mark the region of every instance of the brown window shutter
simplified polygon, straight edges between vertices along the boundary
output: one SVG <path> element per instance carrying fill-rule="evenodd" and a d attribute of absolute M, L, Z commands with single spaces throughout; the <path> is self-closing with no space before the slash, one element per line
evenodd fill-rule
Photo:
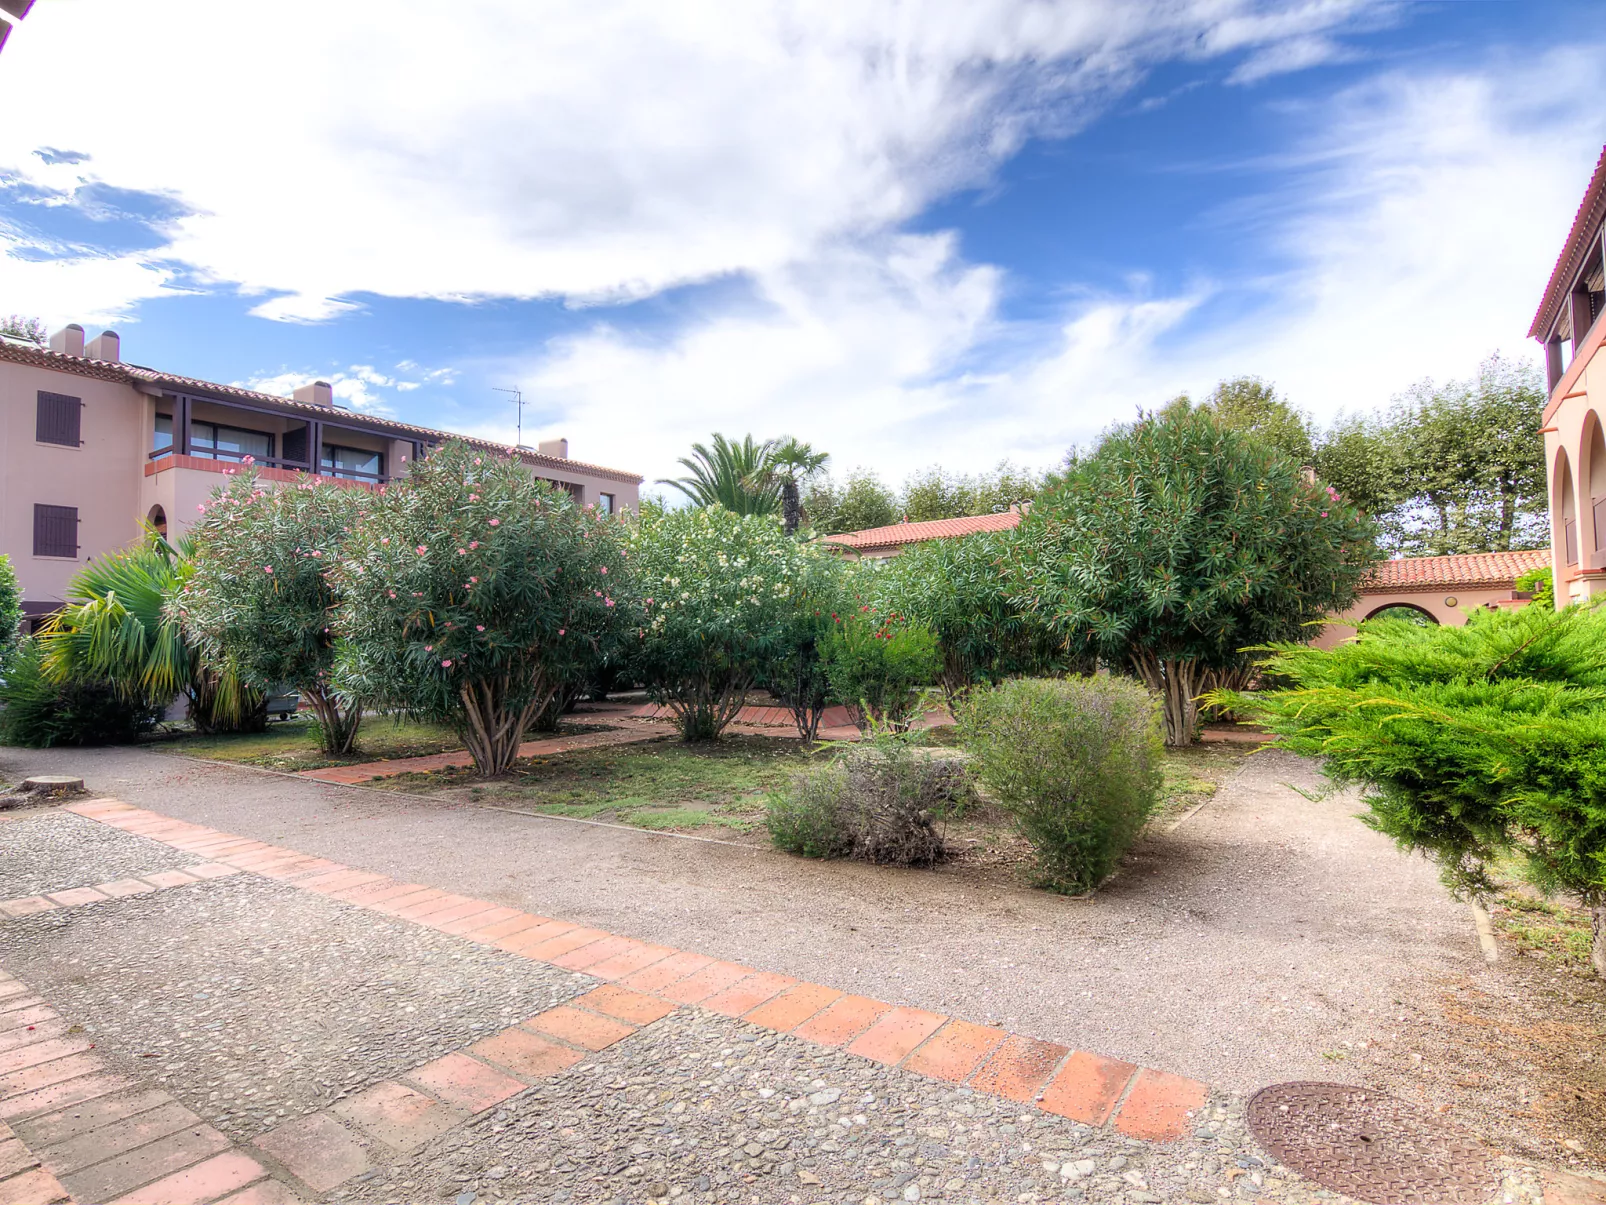
<path fill-rule="evenodd" d="M 44 391 L 39 391 L 37 395 L 36 440 L 40 442 L 76 447 L 81 445 L 81 398 Z"/>
<path fill-rule="evenodd" d="M 78 509 L 74 507 L 34 504 L 34 555 L 77 558 L 78 553 Z"/>

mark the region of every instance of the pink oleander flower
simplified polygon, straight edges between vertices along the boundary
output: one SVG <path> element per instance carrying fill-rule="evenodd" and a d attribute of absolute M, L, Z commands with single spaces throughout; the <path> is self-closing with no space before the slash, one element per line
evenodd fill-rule
<path fill-rule="evenodd" d="M 205 503 L 197 504 L 197 510 L 201 513 L 205 513 L 207 509 Z"/>
<path fill-rule="evenodd" d="M 489 520 L 489 525 L 493 527 L 499 526 L 500 522 L 499 518 L 493 518 Z"/>
<path fill-rule="evenodd" d="M 476 457 L 474 460 L 474 463 L 476 466 L 481 465 L 482 461 L 480 457 Z"/>
<path fill-rule="evenodd" d="M 465 548 L 459 547 L 456 551 L 459 556 L 465 556 L 467 551 Z"/>
<path fill-rule="evenodd" d="M 429 549 L 424 545 L 419 545 L 416 549 L 417 554 L 421 556 L 425 555 Z"/>
<path fill-rule="evenodd" d="M 443 668 L 449 668 L 453 663 L 451 659 L 444 659 L 440 662 Z"/>
<path fill-rule="evenodd" d="M 388 592 L 388 597 L 394 601 L 397 597 L 397 593 L 393 590 Z"/>
<path fill-rule="evenodd" d="M 472 549 L 476 549 L 480 546 L 478 541 L 471 541 L 469 548 Z"/>
<path fill-rule="evenodd" d="M 480 496 L 472 493 L 467 497 L 470 502 L 478 501 Z"/>
<path fill-rule="evenodd" d="M 606 597 L 604 601 L 606 607 L 610 608 L 614 607 L 615 603 L 611 597 Z"/>
<path fill-rule="evenodd" d="M 600 573 L 605 575 L 609 572 L 606 566 L 603 566 L 598 569 Z"/>
<path fill-rule="evenodd" d="M 559 629 L 557 633 L 559 637 L 566 635 L 566 629 Z"/>
<path fill-rule="evenodd" d="M 1320 512 L 1320 517 L 1324 518 L 1328 517 L 1328 513 L 1329 512 L 1325 511 Z"/>
<path fill-rule="evenodd" d="M 321 551 L 315 550 L 310 553 L 313 558 L 321 558 Z"/>
<path fill-rule="evenodd" d="M 248 454 L 242 458 L 242 463 L 246 465 L 250 465 L 255 463 L 254 457 Z"/>
<path fill-rule="evenodd" d="M 476 632 L 483 632 L 485 629 L 484 625 L 476 625 Z"/>
<path fill-rule="evenodd" d="M 266 565 L 263 567 L 265 573 L 269 575 L 273 574 L 274 570 L 273 565 Z"/>
<path fill-rule="evenodd" d="M 425 645 L 425 652 L 434 652 L 434 646 L 432 645 Z"/>
<path fill-rule="evenodd" d="M 476 576 L 471 576 L 470 583 L 474 584 L 478 584 L 480 579 Z"/>
<path fill-rule="evenodd" d="M 382 545 L 387 545 L 391 542 L 389 537 L 382 537 L 380 541 Z"/>

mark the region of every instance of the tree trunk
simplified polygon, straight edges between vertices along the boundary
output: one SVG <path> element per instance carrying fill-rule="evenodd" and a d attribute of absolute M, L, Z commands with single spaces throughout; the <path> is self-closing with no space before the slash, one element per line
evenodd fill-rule
<path fill-rule="evenodd" d="M 362 718 L 362 705 L 360 699 L 343 711 L 336 696 L 321 686 L 302 692 L 311 703 L 320 723 L 323 751 L 330 756 L 343 756 L 352 751 Z"/>
<path fill-rule="evenodd" d="M 542 678 L 535 679 L 529 700 L 520 707 L 510 702 L 511 682 L 504 676 L 497 679 L 463 683 L 459 691 L 465 714 L 461 735 L 480 775 L 488 777 L 507 773 L 515 763 L 525 733 L 536 715 L 551 702 L 553 691 Z"/>
<path fill-rule="evenodd" d="M 1598 976 L 1606 979 L 1606 905 L 1596 905 L 1591 909 L 1592 931 L 1592 939 L 1591 958 L 1594 969 Z"/>
<path fill-rule="evenodd" d="M 798 484 L 794 478 L 788 477 L 781 482 L 781 495 L 784 531 L 789 536 L 795 534 L 799 527 L 801 518 L 800 495 Z"/>
<path fill-rule="evenodd" d="M 1203 668 L 1197 661 L 1158 657 L 1150 651 L 1132 654 L 1132 662 L 1140 677 L 1161 698 L 1166 746 L 1174 748 L 1188 747 L 1197 737 L 1199 704 L 1198 697 L 1202 690 Z"/>

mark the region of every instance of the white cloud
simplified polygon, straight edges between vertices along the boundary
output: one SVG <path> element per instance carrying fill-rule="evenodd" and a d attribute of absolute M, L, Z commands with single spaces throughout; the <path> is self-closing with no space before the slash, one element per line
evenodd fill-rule
<path fill-rule="evenodd" d="M 0 166 L 34 179 L 103 181 L 120 188 L 172 194 L 190 208 L 157 256 L 186 266 L 200 279 L 262 296 L 256 314 L 286 320 L 322 320 L 352 306 L 351 294 L 466 299 L 497 296 L 609 301 L 733 273 L 781 274 L 839 241 L 875 236 L 953 186 L 979 180 L 1033 128 L 1069 129 L 1154 62 L 1248 52 L 1344 30 L 1376 8 L 1380 0 L 1317 0 L 1272 6 L 1261 0 L 946 0 L 917 7 L 889 0 L 755 2 L 628 0 L 467 0 L 445 8 L 428 0 L 283 0 L 267 21 L 253 8 L 207 0 L 82 0 L 38 7 L 7 49 L 0 102 L 29 118 L 0 130 Z M 47 165 L 33 153 L 38 146 L 73 147 L 89 160 Z M 130 61 L 187 66 L 130 79 Z M 14 262 L 0 259 L 0 284 L 10 288 Z"/>
<path fill-rule="evenodd" d="M 394 399 L 386 396 L 384 390 L 406 393 L 417 389 L 427 382 L 450 383 L 455 374 L 451 369 L 421 371 L 417 365 L 409 362 L 397 368 L 404 368 L 421 379 L 411 380 L 380 372 L 370 365 L 352 365 L 343 370 L 319 373 L 288 370 L 233 383 L 240 387 L 281 397 L 290 397 L 297 388 L 320 380 L 330 384 L 337 404 L 349 409 L 386 416 L 394 414 Z"/>

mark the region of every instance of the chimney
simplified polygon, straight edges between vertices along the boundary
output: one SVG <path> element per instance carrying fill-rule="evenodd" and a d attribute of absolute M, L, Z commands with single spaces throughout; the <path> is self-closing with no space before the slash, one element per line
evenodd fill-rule
<path fill-rule="evenodd" d="M 107 330 L 88 344 L 85 354 L 92 359 L 114 363 L 120 362 L 120 338 L 115 331 Z"/>
<path fill-rule="evenodd" d="M 72 356 L 83 357 L 85 352 L 84 328 L 77 324 L 70 324 L 50 336 L 49 346 L 52 351 Z"/>
<path fill-rule="evenodd" d="M 568 459 L 568 439 L 559 439 L 542 441 L 538 443 L 537 450 L 539 454 L 553 458 Z"/>
<path fill-rule="evenodd" d="M 295 401 L 330 408 L 334 407 L 334 402 L 331 385 L 327 382 L 317 381 L 311 384 L 300 387 L 294 390 L 293 395 Z"/>

